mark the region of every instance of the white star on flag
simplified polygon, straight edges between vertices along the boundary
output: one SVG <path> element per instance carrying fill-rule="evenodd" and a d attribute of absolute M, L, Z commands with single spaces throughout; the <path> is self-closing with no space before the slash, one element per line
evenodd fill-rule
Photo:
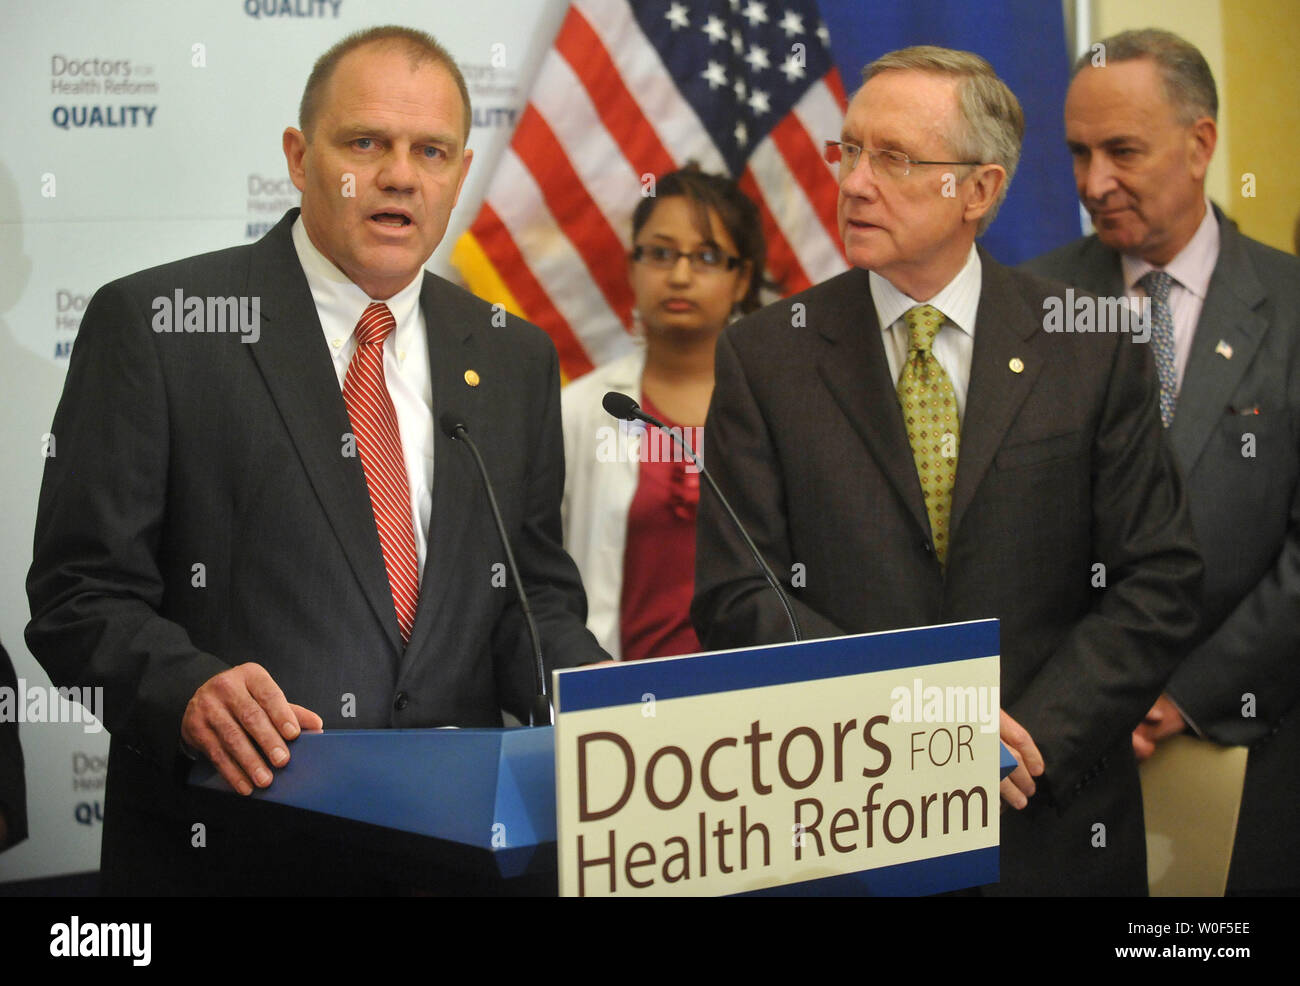
<path fill-rule="evenodd" d="M 632 212 L 643 193 L 642 175 L 661 176 L 696 160 L 705 172 L 729 175 L 756 204 L 768 249 L 764 277 L 784 296 L 806 289 L 846 270 L 836 217 L 837 181 L 822 156 L 821 138 L 838 135 L 845 107 L 844 86 L 827 47 L 813 43 L 812 32 L 819 21 L 816 0 L 711 0 L 566 0 L 564 22 L 538 70 L 527 102 L 471 226 L 459 238 L 451 261 L 473 292 L 537 324 L 557 346 L 562 376 L 570 380 L 631 350 L 636 298 L 626 275 Z"/>
<path fill-rule="evenodd" d="M 761 23 L 766 23 L 768 20 L 764 4 L 757 2 L 757 0 L 751 0 L 741 15 L 749 20 L 752 27 L 756 27 Z"/>
<path fill-rule="evenodd" d="M 804 77 L 805 71 L 801 59 L 792 53 L 791 55 L 786 58 L 779 70 L 786 75 L 787 81 L 792 83 Z"/>
<path fill-rule="evenodd" d="M 787 11 L 778 25 L 782 28 L 788 37 L 793 37 L 797 35 L 805 33 L 801 17 L 792 11 Z"/>

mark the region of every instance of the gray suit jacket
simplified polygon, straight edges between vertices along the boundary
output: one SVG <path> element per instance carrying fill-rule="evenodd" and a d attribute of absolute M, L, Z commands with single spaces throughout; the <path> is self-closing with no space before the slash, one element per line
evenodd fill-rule
<path fill-rule="evenodd" d="M 23 754 L 19 734 L 19 724 L 15 721 L 0 721 L 0 811 L 5 815 L 8 837 L 0 845 L 2 851 L 24 840 L 28 836 L 26 791 Z M 4 647 L 0 644 L 0 688 L 16 689 L 17 681 L 14 668 Z"/>
<path fill-rule="evenodd" d="M 1220 252 L 1196 331 L 1169 437 L 1186 482 L 1197 538 L 1206 563 L 1204 613 L 1208 638 L 1188 654 L 1168 684 L 1167 691 L 1204 734 L 1220 743 L 1252 745 L 1229 889 L 1247 891 L 1300 886 L 1300 734 L 1300 508 L 1300 261 L 1242 235 L 1216 206 L 1220 230 Z M 1092 235 L 1031 261 L 1026 268 L 1102 295 L 1121 295 L 1124 289 L 1119 255 Z"/>
<path fill-rule="evenodd" d="M 1042 894 L 1142 894 L 1147 890 L 1140 789 L 1128 734 L 1158 694 L 1196 628 L 1195 595 L 1201 573 L 1181 485 L 1159 426 L 1154 375 L 1147 348 L 1118 337 L 1050 334 L 1042 330 L 1043 299 L 1065 287 L 1003 267 L 982 252 L 983 280 L 952 508 L 952 537 L 946 578 L 931 548 L 928 518 L 864 270 L 852 270 L 731 326 L 719 340 L 713 401 L 707 423 L 709 467 L 769 562 L 788 584 L 792 564 L 804 564 L 806 586 L 791 591 L 807 636 L 816 637 L 995 617 L 1001 619 L 1002 705 L 1033 735 L 1048 765 L 1045 780 L 1025 811 L 1003 813 L 1000 892 Z M 784 612 L 713 497 L 704 495 L 699 518 L 694 622 L 706 646 L 716 648 L 789 640 Z M 1107 589 L 1093 588 L 1091 572 L 1098 561 L 1106 566 Z M 793 302 L 806 305 L 806 327 L 792 326 Z M 1106 849 L 1093 847 L 1091 833 L 1104 824 Z"/>
<path fill-rule="evenodd" d="M 412 638 L 403 649 L 360 457 L 345 453 L 349 421 L 312 298 L 290 238 L 294 209 L 262 241 L 140 272 L 100 288 L 86 310 L 53 426 L 57 455 L 46 460 L 28 590 L 33 616 L 26 635 L 30 649 L 58 685 L 102 685 L 106 724 L 112 735 L 103 857 L 106 890 L 305 889 L 297 880 L 329 875 L 306 849 L 279 882 L 259 883 L 245 832 L 190 851 L 191 793 L 177 780 L 180 723 L 189 697 L 210 676 L 247 660 L 265 665 L 290 700 L 320 713 L 327 729 L 501 725 L 501 708 L 525 715 L 533 688 L 530 653 L 514 589 L 493 587 L 493 567 L 504 557 L 471 453 L 436 431 L 429 549 Z M 466 422 L 489 468 L 550 664 L 567 667 L 605 657 L 585 628 L 585 600 L 576 568 L 562 548 L 559 511 L 564 471 L 556 352 L 544 333 L 514 317 L 496 328 L 489 304 L 426 272 L 420 300 L 428 327 L 434 417 L 453 410 Z M 261 336 L 251 345 L 232 335 L 154 332 L 150 300 L 180 290 L 187 297 L 260 296 Z M 468 369 L 477 370 L 481 384 L 466 385 Z"/>

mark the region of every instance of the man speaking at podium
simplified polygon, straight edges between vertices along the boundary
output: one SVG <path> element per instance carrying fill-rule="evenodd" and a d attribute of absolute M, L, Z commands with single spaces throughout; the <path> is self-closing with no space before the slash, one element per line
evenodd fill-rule
<path fill-rule="evenodd" d="M 1138 777 L 1130 738 L 1196 630 L 1194 602 L 1202 567 L 1191 536 L 1184 494 L 1161 434 L 1157 384 L 1147 347 L 1125 334 L 1048 333 L 1044 304 L 1066 287 L 1000 266 L 973 242 L 992 219 L 1018 161 L 1024 119 L 1017 101 L 983 58 L 927 46 L 894 52 L 869 65 L 831 153 L 839 158 L 839 225 L 852 270 L 730 327 L 719 340 L 707 464 L 773 569 L 784 574 L 807 638 L 997 617 L 1001 622 L 1002 737 L 1025 764 L 1004 784 L 1002 817 L 999 893 L 1145 894 L 1145 847 Z M 701 499 L 693 619 L 705 646 L 718 649 L 791 639 L 785 613 L 713 496 Z"/>
<path fill-rule="evenodd" d="M 383 889 L 362 868 L 350 869 L 346 849 L 282 845 L 240 829 L 210 831 L 182 779 L 192 756 L 208 758 L 242 794 L 269 785 L 301 729 L 500 726 L 503 707 L 524 718 L 535 691 L 529 640 L 480 479 L 470 455 L 434 424 L 450 412 L 466 425 L 485 458 L 550 665 L 570 666 L 606 658 L 584 626 L 585 600 L 576 568 L 560 546 L 563 462 L 556 351 L 541 332 L 422 270 L 444 232 L 471 162 L 469 94 L 453 60 L 430 36 L 403 28 L 378 28 L 343 40 L 317 62 L 303 94 L 299 124 L 282 138 L 289 171 L 303 202 L 260 242 L 144 271 L 102 287 L 86 310 L 53 427 L 57 453 L 46 460 L 30 579 L 29 647 L 57 684 L 103 686 L 106 724 L 112 733 L 102 859 L 104 892 L 321 892 Z"/>

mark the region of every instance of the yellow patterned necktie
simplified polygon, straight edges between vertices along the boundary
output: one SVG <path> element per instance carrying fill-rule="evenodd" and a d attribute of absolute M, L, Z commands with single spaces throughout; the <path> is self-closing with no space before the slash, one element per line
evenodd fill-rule
<path fill-rule="evenodd" d="M 949 377 L 932 353 L 932 344 L 946 317 L 928 303 L 911 308 L 903 316 L 909 332 L 907 360 L 898 382 L 898 395 L 926 506 L 935 550 L 941 565 L 946 566 L 949 544 L 949 519 L 957 462 L 959 426 L 955 394 Z"/>

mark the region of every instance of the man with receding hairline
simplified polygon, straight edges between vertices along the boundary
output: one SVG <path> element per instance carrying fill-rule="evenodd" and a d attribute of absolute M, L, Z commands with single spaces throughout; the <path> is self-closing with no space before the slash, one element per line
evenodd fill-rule
<path fill-rule="evenodd" d="M 467 144 L 472 122 L 471 100 L 464 77 L 452 56 L 436 39 L 424 32 L 400 26 L 389 26 L 354 33 L 335 45 L 317 60 L 306 82 L 299 106 L 299 128 L 304 134 L 311 135 L 321 105 L 325 100 L 325 90 L 345 56 L 360 47 L 381 48 L 406 54 L 412 72 L 426 62 L 445 70 L 454 82 L 462 104 L 462 142 Z"/>
<path fill-rule="evenodd" d="M 1161 740 L 1186 730 L 1221 744 L 1251 746 L 1228 888 L 1235 893 L 1300 892 L 1300 704 L 1300 307 L 1300 261 L 1245 236 L 1205 194 L 1205 177 L 1217 140 L 1217 91 L 1209 66 L 1196 47 L 1166 30 L 1128 31 L 1099 42 L 1104 61 L 1087 56 L 1078 61 L 1065 105 L 1066 135 L 1081 199 L 1097 232 L 1028 263 L 1029 269 L 1107 296 L 1150 296 L 1167 436 L 1186 478 L 1194 526 L 1206 564 L 1205 616 L 1209 637 L 1189 653 L 1132 737 L 1136 753 L 1145 759 Z"/>
<path fill-rule="evenodd" d="M 923 45 L 891 53 L 868 66 L 829 155 L 839 168 L 839 225 L 851 270 L 734 324 L 719 339 L 714 394 L 707 423 L 710 469 L 775 572 L 801 572 L 788 590 L 808 638 L 994 618 L 1000 619 L 1002 736 L 1020 763 L 1002 786 L 1000 880 L 983 892 L 1009 894 L 1144 894 L 1147 889 L 1141 803 L 1130 736 L 1197 627 L 1193 603 L 1200 572 L 1179 480 L 1158 428 L 1155 381 L 1146 349 L 1114 335 L 1051 334 L 1043 326 L 1044 302 L 1066 286 L 1004 268 L 974 244 L 1002 199 L 1018 158 L 1023 119 L 1017 100 L 981 57 Z M 701 493 L 693 621 L 706 647 L 721 648 L 789 640 L 787 617 L 713 497 Z M 1092 581 L 1099 563 L 1107 572 L 1104 591 Z"/>
<path fill-rule="evenodd" d="M 585 600 L 575 566 L 562 549 L 559 510 L 564 476 L 556 352 L 544 334 L 422 269 L 443 236 L 471 161 L 469 99 L 455 63 L 431 37 L 405 28 L 381 28 L 351 36 L 321 58 L 304 95 L 299 128 L 285 129 L 282 149 L 303 202 L 259 242 L 138 273 L 101 288 L 87 308 L 54 425 L 60 456 L 47 459 L 28 589 L 32 612 L 27 644 L 57 684 L 103 686 L 106 724 L 112 734 L 101 871 L 105 893 L 372 893 L 395 889 L 332 835 L 290 844 L 247 814 L 229 828 L 202 811 L 182 778 L 192 758 L 206 759 L 242 795 L 269 786 L 302 729 L 500 726 L 503 708 L 526 720 L 534 692 L 531 651 L 514 588 L 493 584 L 503 553 L 474 462 L 433 423 L 449 411 L 467 424 L 488 466 L 550 668 L 605 659 L 585 626 Z M 262 324 L 256 341 L 206 332 L 162 333 L 149 322 L 151 298 L 259 297 Z"/>

